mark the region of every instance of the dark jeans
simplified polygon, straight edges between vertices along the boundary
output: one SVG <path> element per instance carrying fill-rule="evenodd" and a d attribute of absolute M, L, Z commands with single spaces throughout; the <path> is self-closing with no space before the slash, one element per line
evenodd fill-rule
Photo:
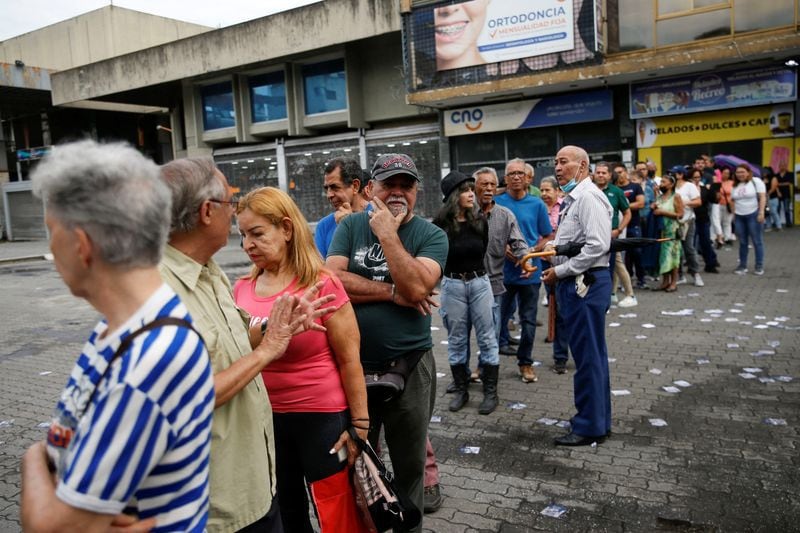
<path fill-rule="evenodd" d="M 555 286 L 546 285 L 546 292 L 551 295 L 550 306 L 555 300 L 556 310 L 556 318 L 555 333 L 553 341 L 553 358 L 556 363 L 567 363 L 569 354 L 568 350 L 569 346 L 566 338 L 565 327 L 559 303 L 557 297 L 551 296 L 555 294 Z"/>
<path fill-rule="evenodd" d="M 639 285 L 643 285 L 645 282 L 645 273 L 642 264 L 642 250 L 639 248 L 632 248 L 626 251 L 625 260 L 626 268 L 633 279 L 634 275 Z M 637 238 L 642 237 L 642 228 L 638 225 L 629 225 L 627 229 L 627 237 L 632 238 Z"/>
<path fill-rule="evenodd" d="M 794 215 L 793 210 L 794 200 L 793 195 L 790 196 L 785 194 L 780 200 L 781 210 L 785 219 L 785 227 L 791 227 L 793 224 L 793 219 Z"/>
<path fill-rule="evenodd" d="M 520 343 L 517 350 L 518 365 L 533 365 L 532 353 L 535 335 L 538 305 L 539 283 L 525 285 L 511 284 L 506 285 L 506 291 L 502 296 L 500 315 L 500 331 L 499 346 L 509 346 L 509 333 L 507 323 L 513 314 L 514 300 L 519 295 L 519 311 L 521 330 Z"/>
<path fill-rule="evenodd" d="M 718 264 L 718 259 L 710 238 L 710 222 L 703 222 L 695 221 L 696 235 L 696 242 L 703 258 L 706 268 L 709 269 L 716 267 Z"/>
<path fill-rule="evenodd" d="M 331 455 L 329 451 L 350 424 L 349 409 L 336 413 L 273 413 L 276 456 L 277 493 L 280 500 L 280 513 L 286 531 L 294 533 L 314 533 L 310 522 L 306 484 L 326 478 L 344 469 L 348 463 L 340 461 L 336 454 Z"/>

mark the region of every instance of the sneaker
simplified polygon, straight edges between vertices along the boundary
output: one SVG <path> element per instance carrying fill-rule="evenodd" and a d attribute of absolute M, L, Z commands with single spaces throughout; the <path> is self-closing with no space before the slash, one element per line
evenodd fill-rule
<path fill-rule="evenodd" d="M 676 285 L 680 285 L 688 283 L 687 282 L 687 280 L 685 276 L 683 275 L 682 274 L 676 283 Z"/>
<path fill-rule="evenodd" d="M 561 375 L 566 373 L 567 371 L 566 361 L 556 361 L 553 366 L 552 369 L 554 373 Z"/>
<path fill-rule="evenodd" d="M 428 487 L 424 487 L 423 502 L 423 509 L 426 514 L 435 512 L 442 506 L 442 499 L 439 484 L 436 484 Z"/>
<path fill-rule="evenodd" d="M 626 297 L 618 303 L 619 308 L 624 308 L 633 307 L 638 305 L 638 302 L 635 296 L 631 295 L 633 296 L 628 296 Z"/>
<path fill-rule="evenodd" d="M 611 303 L 613 304 L 617 304 L 618 302 L 618 298 L 616 293 L 613 293 L 611 296 Z"/>
<path fill-rule="evenodd" d="M 695 273 L 697 274 L 694 274 L 694 286 L 698 287 L 702 287 L 705 285 L 699 273 Z"/>
<path fill-rule="evenodd" d="M 499 353 L 502 355 L 516 356 L 517 352 L 517 350 L 507 345 L 499 347 Z"/>
<path fill-rule="evenodd" d="M 748 269 L 745 267 L 738 267 L 734 270 L 734 274 L 741 275 L 747 274 L 748 273 Z"/>
<path fill-rule="evenodd" d="M 523 382 L 528 383 L 537 382 L 538 378 L 536 374 L 531 365 L 522 365 L 518 368 L 520 369 L 521 379 Z"/>
<path fill-rule="evenodd" d="M 756 268 L 754 271 L 754 275 L 758 276 L 762 276 L 764 275 L 764 271 L 763 268 Z"/>

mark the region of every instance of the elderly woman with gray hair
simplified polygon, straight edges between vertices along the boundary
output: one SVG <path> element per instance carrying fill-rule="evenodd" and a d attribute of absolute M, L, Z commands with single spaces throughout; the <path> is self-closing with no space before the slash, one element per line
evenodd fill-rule
<path fill-rule="evenodd" d="M 210 436 L 214 396 L 214 384 L 209 358 L 202 339 L 192 326 L 189 313 L 174 291 L 162 281 L 157 268 L 170 228 L 170 193 L 159 179 L 158 166 L 125 144 L 102 145 L 90 140 L 55 147 L 33 172 L 34 193 L 43 199 L 55 266 L 72 294 L 88 301 L 103 317 L 83 347 L 57 404 L 47 438 L 30 447 L 23 458 L 21 512 L 23 530 L 105 530 L 139 521 L 140 530 L 177 531 L 203 531 L 207 520 Z"/>

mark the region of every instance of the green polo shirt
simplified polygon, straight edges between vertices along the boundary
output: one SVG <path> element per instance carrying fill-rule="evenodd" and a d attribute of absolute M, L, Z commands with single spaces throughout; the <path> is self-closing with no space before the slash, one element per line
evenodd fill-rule
<path fill-rule="evenodd" d="M 619 224 L 619 216 L 621 212 L 627 210 L 629 207 L 629 203 L 624 194 L 623 190 L 613 184 L 609 183 L 603 191 L 607 197 L 613 210 L 612 223 L 612 230 L 618 228 Z"/>
<path fill-rule="evenodd" d="M 275 454 L 271 407 L 260 373 L 226 404 L 215 409 L 213 416 L 210 464 L 210 505 L 207 532 L 232 532 L 243 528 L 266 515 L 271 505 L 276 486 Z M 168 244 L 159 268 L 164 281 L 177 293 L 192 317 L 194 326 L 201 334 L 211 359 L 212 368 L 215 374 L 229 367 L 241 357 L 252 351 L 247 330 L 248 318 L 235 305 L 227 277 L 212 259 L 205 265 L 200 264 Z"/>

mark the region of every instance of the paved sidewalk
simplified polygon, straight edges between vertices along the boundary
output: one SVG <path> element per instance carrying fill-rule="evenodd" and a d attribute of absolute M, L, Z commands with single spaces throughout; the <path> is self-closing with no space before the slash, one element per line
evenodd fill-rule
<path fill-rule="evenodd" d="M 613 397 L 613 437 L 596 448 L 556 449 L 551 440 L 566 430 L 549 424 L 572 416 L 572 364 L 566 376 L 549 371 L 551 347 L 543 342 L 544 328 L 539 328 L 533 354 L 541 363 L 538 383 L 524 384 L 518 378 L 514 358 L 502 358 L 499 390 L 502 406 L 490 416 L 477 415 L 481 386 L 472 384 L 470 403 L 459 413 L 449 413 L 444 390 L 450 379 L 446 360 L 445 331 L 438 316 L 434 316 L 434 342 L 439 375 L 435 418 L 429 430 L 439 461 L 444 502 L 441 510 L 424 518 L 426 532 L 627 531 L 797 531 L 800 518 L 800 318 L 799 229 L 766 234 L 766 276 L 734 276 L 736 250 L 721 250 L 722 273 L 704 275 L 706 287 L 680 286 L 678 293 L 638 292 L 639 306 L 627 309 L 612 308 L 607 318 L 612 390 L 630 392 Z M 0 532 L 19 531 L 19 460 L 25 448 L 43 435 L 57 396 L 97 314 L 91 307 L 68 294 L 49 261 L 0 264 L 0 290 L 4 296 L 0 316 L 0 462 Z M 250 266 L 234 238 L 216 257 L 231 276 L 245 274 Z M 567 508 L 562 518 L 549 518 L 539 513 L 552 502 Z M 0 259 L 6 256 L 6 247 L 22 243 L 0 243 Z M 464 446 L 481 448 L 478 454 L 461 453 Z M 651 419 L 664 419 L 665 427 L 651 425 Z M 765 419 L 784 421 L 786 425 L 767 425 Z M 664 386 L 677 386 L 677 394 L 663 391 Z M 540 306 L 539 316 L 546 321 L 546 308 Z"/>

